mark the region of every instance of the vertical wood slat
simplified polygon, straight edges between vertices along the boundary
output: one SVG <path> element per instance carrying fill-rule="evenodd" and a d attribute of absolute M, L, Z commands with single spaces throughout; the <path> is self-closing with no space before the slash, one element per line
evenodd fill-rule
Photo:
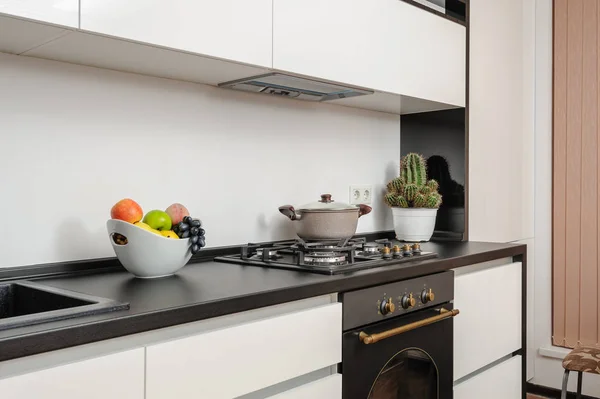
<path fill-rule="evenodd" d="M 576 346 L 579 333 L 580 264 L 581 260 L 580 251 L 581 200 L 580 196 L 581 186 L 581 156 L 582 108 L 582 64 L 583 50 L 582 46 L 583 0 L 568 0 L 567 43 L 568 48 L 567 59 L 567 104 L 566 183 L 566 250 L 568 255 L 566 269 L 566 288 L 565 305 L 566 309 L 565 322 L 565 342 L 568 347 Z"/>
<path fill-rule="evenodd" d="M 600 248 L 600 201 L 600 173 L 597 173 L 597 196 L 596 200 L 598 221 L 596 221 L 597 237 L 598 242 L 597 249 L 597 262 L 596 267 L 600 267 L 600 253 L 598 253 L 598 248 Z M 596 21 L 597 39 L 597 46 L 599 47 L 597 50 L 597 74 L 596 79 L 600 78 L 600 6 L 597 5 Z M 597 289 L 596 296 L 597 310 L 598 312 L 596 320 L 596 329 L 597 333 L 596 340 L 596 346 L 600 341 L 600 295 L 598 291 L 600 288 L 600 271 L 597 274 Z M 600 166 L 600 129 L 596 133 L 597 145 L 597 166 Z M 597 86 L 597 104 L 600 108 L 600 87 Z M 597 128 L 600 128 L 600 112 L 597 112 Z"/>
<path fill-rule="evenodd" d="M 580 255 L 581 261 L 579 304 L 579 340 L 583 345 L 594 346 L 597 342 L 597 320 L 598 316 L 597 293 L 598 286 L 597 257 L 597 194 L 598 164 L 597 160 L 598 100 L 597 65 L 598 57 L 597 34 L 597 0 L 583 0 L 582 47 L 583 51 L 582 62 L 582 108 L 581 165 L 581 227 L 580 231 L 581 241 Z"/>
<path fill-rule="evenodd" d="M 554 108 L 553 135 L 554 139 L 553 152 L 553 344 L 561 346 L 565 345 L 565 307 L 566 253 L 565 243 L 566 219 L 565 195 L 566 191 L 566 131 L 567 117 L 566 113 L 567 73 L 567 23 L 568 17 L 567 0 L 554 0 L 554 83 L 553 87 L 554 93 Z"/>

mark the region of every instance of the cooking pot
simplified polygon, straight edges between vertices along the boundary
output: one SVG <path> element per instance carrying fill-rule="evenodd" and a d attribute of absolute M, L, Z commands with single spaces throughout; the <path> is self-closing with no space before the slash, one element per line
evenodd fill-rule
<path fill-rule="evenodd" d="M 295 225 L 297 235 L 304 240 L 324 240 L 350 238 L 355 235 L 357 227 L 358 218 L 371 212 L 372 208 L 363 204 L 356 206 L 333 201 L 330 194 L 323 194 L 320 201 L 305 205 L 296 210 L 292 205 L 286 205 L 279 207 L 279 211 L 293 221 Z"/>

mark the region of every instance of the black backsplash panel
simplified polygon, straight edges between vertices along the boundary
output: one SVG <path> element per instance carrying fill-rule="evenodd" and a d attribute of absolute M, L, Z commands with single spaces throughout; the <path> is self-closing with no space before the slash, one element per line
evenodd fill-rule
<path fill-rule="evenodd" d="M 440 184 L 440 193 L 443 197 L 443 203 L 438 212 L 434 237 L 462 240 L 465 227 L 465 195 L 466 169 L 465 108 L 405 115 L 401 115 L 401 151 L 402 155 L 412 152 L 420 153 L 426 158 L 428 166 L 428 177 L 438 180 Z"/>

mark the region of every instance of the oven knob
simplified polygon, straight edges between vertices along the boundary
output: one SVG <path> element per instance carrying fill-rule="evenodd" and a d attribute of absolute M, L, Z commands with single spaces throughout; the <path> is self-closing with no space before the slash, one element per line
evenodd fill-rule
<path fill-rule="evenodd" d="M 421 292 L 421 301 L 424 305 L 425 304 L 429 302 L 434 301 L 435 297 L 435 295 L 431 288 L 429 290 L 425 289 Z"/>
<path fill-rule="evenodd" d="M 391 297 L 386 300 L 383 301 L 380 306 L 380 311 L 382 315 L 390 314 L 394 312 L 395 310 L 395 305 Z"/>
<path fill-rule="evenodd" d="M 390 252 L 390 248 L 388 247 L 383 247 L 381 251 L 382 253 L 382 258 L 385 259 L 391 259 L 392 257 L 391 253 Z"/>
<path fill-rule="evenodd" d="M 400 303 L 403 309 L 408 309 L 414 307 L 416 302 L 414 298 L 412 293 L 409 294 L 406 294 L 402 296 Z"/>

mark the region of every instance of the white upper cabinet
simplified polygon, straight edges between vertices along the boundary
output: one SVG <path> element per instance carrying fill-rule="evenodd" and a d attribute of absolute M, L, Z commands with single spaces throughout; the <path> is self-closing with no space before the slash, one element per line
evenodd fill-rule
<path fill-rule="evenodd" d="M 272 0 L 136 0 L 81 0 L 81 29 L 127 39 L 240 62 L 266 67 L 272 67 Z"/>
<path fill-rule="evenodd" d="M 0 0 L 0 15 L 4 14 L 41 21 L 49 23 L 76 28 L 79 27 L 79 0 Z"/>
<path fill-rule="evenodd" d="M 466 27 L 398 0 L 274 0 L 273 13 L 273 67 L 277 69 L 413 97 L 459 106 L 465 106 Z"/>

